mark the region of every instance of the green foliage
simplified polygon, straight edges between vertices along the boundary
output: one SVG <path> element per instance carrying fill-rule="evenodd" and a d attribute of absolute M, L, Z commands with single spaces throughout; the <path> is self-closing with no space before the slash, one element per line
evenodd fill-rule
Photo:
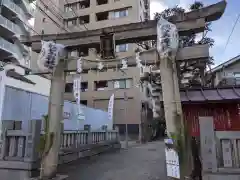
<path fill-rule="evenodd" d="M 197 41 L 196 34 L 190 34 L 187 36 L 181 36 L 179 42 L 180 40 L 180 46 L 184 47 L 189 46 L 191 46 L 195 44 L 208 44 L 211 48 L 214 44 L 215 40 L 207 36 L 208 32 L 212 31 L 211 30 L 211 23 L 206 23 L 205 30 L 205 31 L 199 41 L 198 39 Z M 170 19 L 178 16 L 182 16 L 185 12 L 186 10 L 178 6 L 175 7 L 166 9 L 160 13 L 155 13 L 155 19 L 157 20 L 161 17 L 163 17 L 165 19 L 170 20 Z M 194 11 L 194 10 L 198 10 L 204 7 L 204 5 L 202 2 L 198 1 L 197 0 L 194 4 L 190 5 L 189 10 Z M 212 63 L 213 65 L 213 59 L 212 57 L 208 60 L 207 64 L 211 65 Z M 156 42 L 152 44 L 155 44 L 156 46 Z"/>
<path fill-rule="evenodd" d="M 195 1 L 195 3 L 189 6 L 191 7 L 188 9 L 193 10 L 198 10 L 204 7 L 204 4 L 203 3 L 199 1 Z"/>

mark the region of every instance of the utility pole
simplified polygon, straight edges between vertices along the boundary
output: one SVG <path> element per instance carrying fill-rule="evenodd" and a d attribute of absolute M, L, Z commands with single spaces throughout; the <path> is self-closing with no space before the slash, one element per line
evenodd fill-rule
<path fill-rule="evenodd" d="M 124 110 L 125 122 L 125 148 L 128 148 L 128 125 L 127 120 L 128 122 L 127 117 L 127 109 L 128 101 L 128 97 L 126 92 L 124 92 L 124 96 L 125 106 Z"/>
<path fill-rule="evenodd" d="M 52 76 L 49 100 L 49 107 L 48 111 L 49 121 L 49 130 L 46 144 L 47 150 L 46 154 L 43 159 L 42 164 L 42 168 L 43 166 L 42 172 L 43 178 L 52 178 L 56 176 L 58 161 L 58 157 L 60 145 L 60 132 L 61 134 L 60 127 L 61 121 L 63 118 L 64 93 L 65 89 L 65 74 L 64 70 L 66 67 L 66 60 L 61 59 L 56 67 L 56 68 Z"/>

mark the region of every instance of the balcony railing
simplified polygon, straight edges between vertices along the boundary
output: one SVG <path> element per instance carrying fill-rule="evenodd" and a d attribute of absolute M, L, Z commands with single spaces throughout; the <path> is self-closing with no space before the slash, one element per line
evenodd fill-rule
<path fill-rule="evenodd" d="M 0 49 L 5 51 L 9 53 L 10 54 L 9 56 L 11 57 L 20 64 L 26 66 L 26 62 L 27 58 L 26 60 L 27 57 L 24 58 L 23 54 L 23 50 L 18 46 L 19 45 L 13 44 L 0 37 Z M 4 58 L 3 56 L 2 58 Z"/>
<path fill-rule="evenodd" d="M 3 5 L 9 9 L 16 14 L 21 21 L 26 22 L 27 22 L 28 19 L 25 12 L 16 4 L 10 0 L 3 0 Z"/>
<path fill-rule="evenodd" d="M 16 58 L 18 58 L 18 54 L 19 52 L 17 50 L 16 46 L 13 44 L 0 37 L 0 48 L 10 53 Z"/>
<path fill-rule="evenodd" d="M 10 31 L 14 34 L 19 35 L 23 35 L 23 31 L 22 33 L 21 30 L 18 26 L 19 25 L 17 25 L 6 18 L 0 15 L 0 25 L 4 27 Z"/>
<path fill-rule="evenodd" d="M 33 17 L 34 15 L 35 10 L 34 9 L 29 3 L 30 2 L 25 1 L 27 0 L 22 0 L 23 3 L 27 10 L 27 13 Z"/>

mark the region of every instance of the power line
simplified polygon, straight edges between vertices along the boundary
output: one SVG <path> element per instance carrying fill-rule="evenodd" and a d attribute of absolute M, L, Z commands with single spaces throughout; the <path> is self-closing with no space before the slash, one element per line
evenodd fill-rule
<path fill-rule="evenodd" d="M 52 5 L 53 3 L 53 6 L 57 8 L 58 11 L 59 9 L 60 14 L 58 14 L 62 17 L 63 20 L 64 18 L 61 14 L 62 12 L 64 15 L 65 12 L 60 9 L 52 0 L 49 0 Z"/>
<path fill-rule="evenodd" d="M 56 8 L 52 9 L 51 11 L 49 7 L 48 9 L 48 6 L 41 0 L 40 1 L 43 5 L 43 6 L 49 10 L 56 18 L 59 18 L 57 19 L 61 21 L 63 20 L 64 22 L 64 18 L 59 12 L 65 13 L 55 4 L 54 3 L 52 0 L 49 0 L 54 6 L 55 7 L 57 8 L 57 10 L 53 10 Z M 56 22 L 44 12 L 38 5 L 34 4 L 36 8 L 37 6 L 38 10 L 40 8 L 40 11 L 46 15 L 59 27 L 59 24 Z M 75 13 L 77 17 L 77 15 L 76 12 L 71 8 Z M 76 27 L 80 28 L 79 26 Z M 59 28 L 63 29 L 62 27 Z M 63 24 L 62 24 L 63 26 L 65 25 Z M 85 29 L 87 29 L 86 26 Z M 65 29 L 64 29 L 65 31 L 67 30 Z M 80 29 L 81 31 L 83 30 L 81 29 Z M 69 32 L 68 30 L 67 32 Z"/>
<path fill-rule="evenodd" d="M 60 25 L 51 17 L 40 7 L 36 4 L 34 4 L 37 9 L 44 15 L 45 15 L 56 25 L 58 26 L 56 27 L 60 27 L 58 28 L 65 30 L 63 31 L 69 32 L 69 31 L 65 29 L 65 28 Z M 55 15 L 50 11 L 55 17 L 57 15 Z M 63 26 L 65 25 L 63 24 L 62 24 Z"/>
<path fill-rule="evenodd" d="M 230 41 L 230 39 L 233 33 L 238 22 L 240 17 L 240 13 L 239 13 L 237 18 L 235 22 L 231 32 L 228 38 L 225 46 L 224 51 L 225 52 L 228 45 Z"/>
<path fill-rule="evenodd" d="M 58 12 L 55 10 L 55 8 L 49 8 L 47 4 L 46 4 L 41 0 L 39 0 L 43 5 L 45 8 L 46 9 L 50 11 L 55 17 L 61 21 L 64 19 L 62 15 Z M 56 8 L 56 5 L 51 1 L 50 0 L 48 1 L 52 2 L 52 3 Z M 35 6 L 37 5 L 35 4 L 34 4 Z"/>
<path fill-rule="evenodd" d="M 34 3 L 32 4 L 36 7 L 34 8 L 40 11 L 39 12 L 45 16 L 46 16 L 59 27 L 60 26 L 59 23 L 57 23 L 54 19 L 53 21 L 52 17 L 49 16 L 45 11 L 48 11 L 46 10 L 50 11 L 51 14 L 55 16 L 53 17 L 55 17 L 60 21 L 61 21 L 63 20 L 54 13 L 56 12 L 54 12 L 50 9 L 49 8 L 47 5 L 40 0 L 40 1 L 44 7 L 46 9 L 44 10 L 40 7 L 40 6 L 35 3 L 34 5 Z M 63 25 L 62 23 L 61 25 Z"/>

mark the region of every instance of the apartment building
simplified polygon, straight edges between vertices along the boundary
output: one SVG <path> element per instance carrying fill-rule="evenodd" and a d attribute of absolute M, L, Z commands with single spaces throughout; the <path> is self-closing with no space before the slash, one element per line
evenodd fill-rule
<path fill-rule="evenodd" d="M 42 34 L 63 33 L 67 31 L 73 32 L 90 30 L 112 26 L 125 24 L 144 21 L 150 18 L 149 5 L 149 0 L 38 0 L 37 3 L 40 8 L 46 10 L 46 15 L 36 10 L 35 19 L 36 23 L 34 27 L 37 32 Z M 115 107 L 114 124 L 120 128 L 120 132 L 124 132 L 126 122 L 128 126 L 129 133 L 138 135 L 140 131 L 141 117 L 141 110 L 142 106 L 141 99 L 141 93 L 137 85 L 139 81 L 140 72 L 138 68 L 134 67 L 130 67 L 123 72 L 118 69 L 106 69 L 101 72 L 90 70 L 82 73 L 82 91 L 81 96 L 82 104 L 92 107 L 107 110 L 110 96 L 115 92 Z M 99 58 L 99 52 L 100 48 L 91 48 L 87 47 L 83 49 L 78 49 L 78 47 L 68 54 L 74 56 L 82 56 L 91 59 L 95 59 Z M 134 55 L 137 44 L 122 44 L 116 46 L 116 54 L 118 58 Z M 70 73 L 67 77 L 65 92 L 65 99 L 72 101 L 74 101 L 72 90 L 74 73 Z M 36 60 L 32 62 L 32 69 L 36 68 Z M 128 102 L 124 101 L 124 91 L 128 97 Z M 33 55 L 33 59 L 37 59 L 37 54 Z M 127 113 L 125 112 L 125 108 L 127 109 Z"/>
<path fill-rule="evenodd" d="M 1 69 L 0 67 L 1 74 L 0 85 L 5 84 L 6 86 L 10 86 L 29 91 L 39 93 L 46 95 L 49 93 L 49 81 L 39 76 L 32 76 L 30 77 L 24 76 L 26 70 L 30 69 L 30 57 L 31 53 L 30 48 L 20 43 L 20 35 L 31 35 L 31 30 L 29 21 L 34 15 L 34 8 L 30 5 L 30 1 L 26 0 L 0 0 L 0 47 Z M 2 62 L 7 62 L 11 64 L 2 66 Z M 44 82 L 45 87 L 43 90 L 40 82 Z M 1 96 L 5 96 L 2 90 L 0 95 Z"/>

